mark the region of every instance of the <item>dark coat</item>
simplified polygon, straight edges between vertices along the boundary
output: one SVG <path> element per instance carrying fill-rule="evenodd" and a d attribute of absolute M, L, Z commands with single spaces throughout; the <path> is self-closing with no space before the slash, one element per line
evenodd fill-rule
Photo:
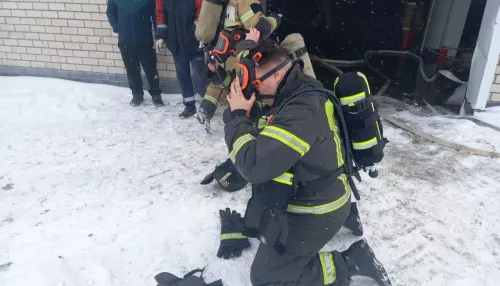
<path fill-rule="evenodd" d="M 195 23 L 196 14 L 195 1 L 191 0 L 163 0 L 164 13 L 165 17 L 165 23 L 167 26 L 167 38 L 165 42 L 167 47 L 174 57 L 183 57 L 190 59 L 194 57 L 197 52 L 199 46 L 195 36 Z"/>
<path fill-rule="evenodd" d="M 106 13 L 110 24 L 114 32 L 119 34 L 119 43 L 126 44 L 153 44 L 153 30 L 156 29 L 155 2 L 154 0 L 108 0 L 107 9 Z"/>
<path fill-rule="evenodd" d="M 225 127 L 225 139 L 231 155 L 234 159 L 237 170 L 252 184 L 261 184 L 269 181 L 285 173 L 294 165 L 295 178 L 298 184 L 297 199 L 304 204 L 317 204 L 326 203 L 343 196 L 348 188 L 333 188 L 329 186 L 312 196 L 301 196 L 301 187 L 306 187 L 310 182 L 325 177 L 344 165 L 344 149 L 336 120 L 333 116 L 333 104 L 321 93 L 313 91 L 306 91 L 290 99 L 289 96 L 296 91 L 308 88 L 322 88 L 321 83 L 314 79 L 305 75 L 300 64 L 296 62 L 288 72 L 278 90 L 276 104 L 277 113 L 273 114 L 274 118 L 262 131 L 255 129 L 252 120 L 245 116 L 239 116 L 229 121 Z"/>

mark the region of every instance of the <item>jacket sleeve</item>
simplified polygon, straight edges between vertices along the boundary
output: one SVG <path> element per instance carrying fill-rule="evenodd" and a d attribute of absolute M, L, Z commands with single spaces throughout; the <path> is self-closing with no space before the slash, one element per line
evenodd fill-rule
<path fill-rule="evenodd" d="M 165 16 L 163 4 L 163 0 L 156 0 L 156 4 L 155 8 L 156 14 L 156 21 L 158 26 L 167 24 L 166 23 L 165 18 Z"/>
<path fill-rule="evenodd" d="M 243 26 L 247 29 L 254 28 L 258 29 L 261 33 L 262 38 L 268 37 L 279 25 L 282 18 L 277 15 L 273 15 L 265 16 L 258 0 L 242 0 L 238 2 L 238 15 L 241 21 Z"/>
<path fill-rule="evenodd" d="M 291 100 L 259 134 L 257 134 L 258 130 L 253 128 L 251 120 L 245 117 L 238 117 L 230 121 L 225 127 L 226 139 L 226 143 L 230 151 L 230 157 L 238 170 L 249 182 L 254 184 L 263 183 L 273 179 L 286 172 L 307 153 L 318 137 L 319 133 L 315 127 L 314 120 L 317 110 L 303 97 L 298 97 Z"/>
<path fill-rule="evenodd" d="M 118 22 L 117 7 L 113 0 L 108 0 L 107 5 L 107 9 L 106 14 L 111 27 L 112 27 L 113 32 L 116 33 L 118 32 L 117 26 Z"/>

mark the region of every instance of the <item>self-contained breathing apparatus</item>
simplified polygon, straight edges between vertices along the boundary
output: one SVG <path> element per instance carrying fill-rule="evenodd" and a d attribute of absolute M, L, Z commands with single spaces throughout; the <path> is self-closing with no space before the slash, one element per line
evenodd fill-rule
<path fill-rule="evenodd" d="M 283 253 L 286 247 L 288 232 L 287 212 L 295 213 L 294 206 L 288 204 L 290 198 L 296 195 L 297 189 L 307 193 L 312 192 L 316 189 L 322 189 L 338 179 L 347 181 L 356 198 L 360 199 L 359 193 L 352 178 L 353 176 L 360 182 L 359 170 L 371 171 L 370 177 L 376 177 L 372 167 L 383 159 L 383 148 L 388 141 L 383 137 L 382 124 L 366 78 L 362 73 L 348 73 L 338 78 L 335 85 L 334 92 L 326 89 L 313 87 L 300 89 L 289 95 L 285 101 L 278 108 L 274 114 L 276 116 L 287 103 L 296 96 L 312 92 L 320 93 L 331 101 L 333 107 L 331 111 L 336 119 L 342 136 L 345 153 L 345 162 L 343 166 L 331 174 L 310 183 L 304 188 L 297 185 L 298 179 L 294 177 L 293 168 L 278 178 L 264 184 L 252 186 L 253 195 L 248 204 L 245 217 L 243 234 L 249 237 L 260 237 L 279 253 Z M 278 44 L 270 44 L 268 45 L 259 45 L 239 53 L 235 74 L 239 77 L 242 90 L 246 97 L 250 96 L 264 80 L 281 69 L 290 62 L 290 58 L 286 59 L 276 67 L 259 79 L 255 78 L 255 70 L 260 60 Z M 350 194 L 346 193 L 340 200 L 342 204 L 347 202 Z M 267 228 L 263 230 L 261 223 L 268 220 Z M 299 206 L 298 213 L 302 213 Z M 274 192 L 269 192 L 270 188 Z"/>

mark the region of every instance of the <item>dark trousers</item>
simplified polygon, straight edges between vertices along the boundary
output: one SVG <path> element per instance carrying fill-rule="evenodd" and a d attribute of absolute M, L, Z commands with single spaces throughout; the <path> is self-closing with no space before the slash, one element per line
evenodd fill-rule
<path fill-rule="evenodd" d="M 177 76 L 180 85 L 183 98 L 183 102 L 184 106 L 195 111 L 195 98 L 194 96 L 195 92 L 203 96 L 204 96 L 209 82 L 207 77 L 203 54 L 199 53 L 194 57 L 190 59 L 183 56 L 178 56 L 174 57 Z M 191 71 L 191 66 L 192 68 L 192 74 Z"/>
<path fill-rule="evenodd" d="M 308 215 L 288 214 L 289 234 L 286 251 L 283 255 L 278 254 L 271 246 L 261 243 L 260 244 L 253 262 L 250 276 L 252 285 L 257 286 L 324 286 L 324 277 L 321 262 L 318 253 L 322 247 L 328 243 L 342 227 L 350 211 L 350 200 L 345 205 L 333 212 L 321 215 Z"/>
<path fill-rule="evenodd" d="M 161 90 L 159 86 L 159 78 L 157 68 L 156 54 L 154 49 L 152 48 L 152 44 L 119 44 L 119 47 L 126 70 L 129 86 L 132 92 L 133 96 L 144 96 L 143 86 L 140 69 L 142 64 L 149 86 L 149 90 L 148 91 L 152 97 L 161 95 Z"/>

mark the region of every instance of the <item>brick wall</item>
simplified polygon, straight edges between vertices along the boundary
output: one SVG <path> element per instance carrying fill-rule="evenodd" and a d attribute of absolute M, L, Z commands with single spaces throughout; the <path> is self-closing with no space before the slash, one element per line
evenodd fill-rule
<path fill-rule="evenodd" d="M 0 0 L 0 65 L 11 71 L 29 71 L 36 74 L 39 69 L 43 69 L 46 75 L 47 70 L 56 71 L 68 71 L 68 73 L 60 72 L 56 74 L 63 74 L 94 77 L 119 78 L 124 79 L 125 70 L 117 44 L 117 35 L 112 32 L 105 13 L 107 0 Z M 158 69 L 161 78 L 174 79 L 176 75 L 172 55 L 158 55 Z"/>
<path fill-rule="evenodd" d="M 496 70 L 495 74 L 491 91 L 490 101 L 499 102 L 500 102 L 500 59 L 499 61 Z"/>

